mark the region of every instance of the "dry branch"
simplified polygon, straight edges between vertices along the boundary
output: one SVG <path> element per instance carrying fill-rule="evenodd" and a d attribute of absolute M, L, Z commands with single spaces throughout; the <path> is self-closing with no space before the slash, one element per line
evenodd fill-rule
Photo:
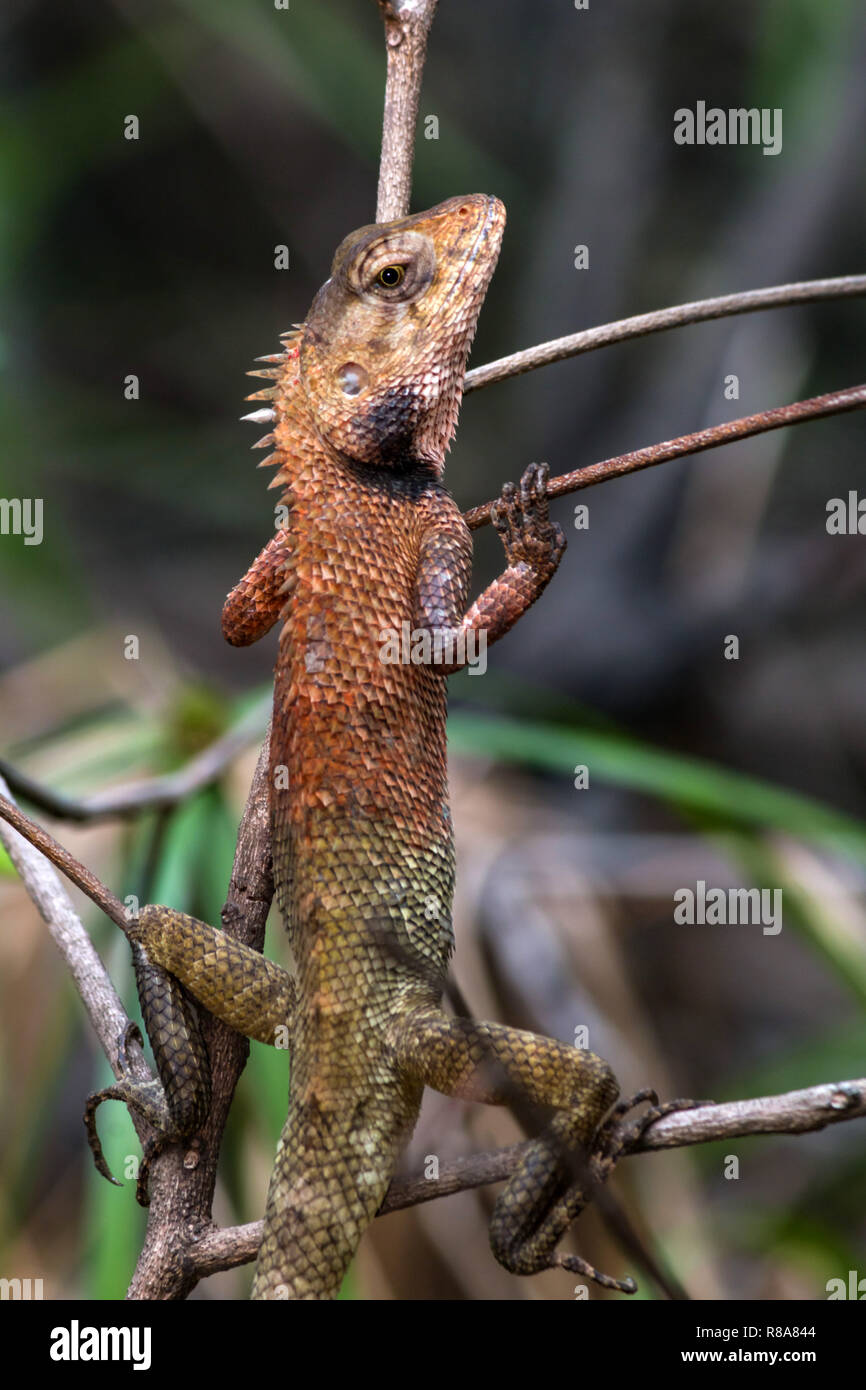
<path fill-rule="evenodd" d="M 690 302 L 604 324 L 539 344 L 470 370 L 465 377 L 464 395 L 483 386 L 534 370 L 539 367 L 612 344 L 693 323 L 768 309 L 866 294 L 866 274 L 791 283 Z"/>
<path fill-rule="evenodd" d="M 260 738 L 270 704 L 269 698 L 266 706 L 257 706 L 178 770 L 165 775 L 146 779 L 81 798 L 72 798 L 56 792 L 38 782 L 4 759 L 0 758 L 0 776 L 4 777 L 13 791 L 55 818 L 80 823 L 90 823 L 107 819 L 129 819 L 147 811 L 163 811 L 171 808 L 216 781 L 237 756 Z"/>
<path fill-rule="evenodd" d="M 437 0 L 378 0 L 384 23 L 387 60 L 387 71 L 376 219 L 378 223 L 407 216 L 410 205 L 415 133 L 428 36 L 435 13 Z"/>
<path fill-rule="evenodd" d="M 19 812 L 12 801 L 9 788 L 0 776 L 1 807 L 0 836 L 28 894 L 40 913 L 66 963 L 100 1043 L 116 1077 L 121 1076 L 124 1065 L 122 1039 L 130 1037 L 131 1022 L 97 952 L 70 900 L 67 890 L 52 866 L 52 862 L 83 889 L 85 880 L 95 890 L 88 895 L 101 907 L 117 922 L 116 910 L 123 916 L 123 905 L 86 869 L 43 831 Z M 151 1075 L 140 1046 L 134 1038 L 127 1045 L 128 1074 L 141 1081 L 151 1080 Z"/>
<path fill-rule="evenodd" d="M 708 1104 L 664 1116 L 651 1125 L 634 1149 L 635 1153 L 682 1147 L 721 1139 L 730 1140 L 746 1136 L 813 1132 L 843 1121 L 866 1116 L 866 1078 L 825 1084 L 777 1095 L 722 1104 Z M 383 1215 L 479 1187 L 505 1181 L 515 1172 L 532 1141 L 525 1141 L 499 1150 L 478 1154 L 443 1165 L 438 1178 L 415 1177 L 393 1181 L 378 1214 Z M 261 1239 L 263 1222 L 255 1222 L 239 1227 L 208 1230 L 190 1253 L 200 1276 L 232 1268 L 254 1259 Z"/>
<path fill-rule="evenodd" d="M 212 1087 L 211 1107 L 203 1129 L 190 1145 L 169 1148 L 151 1165 L 151 1197 L 145 1239 L 128 1292 L 129 1299 L 184 1299 L 201 1277 L 189 1256 L 195 1233 L 210 1226 L 218 1159 L 224 1130 L 233 1095 L 249 1053 L 249 1041 L 202 1010 L 202 1028 L 211 1065 Z M 255 772 L 240 826 L 227 899 L 221 914 L 223 928 L 242 943 L 262 951 L 266 920 L 273 894 L 270 847 L 267 739 Z"/>
<path fill-rule="evenodd" d="M 859 385 L 787 405 L 725 423 L 580 468 L 550 480 L 547 487 L 548 497 L 559 497 L 628 473 L 636 472 L 661 463 L 731 443 L 767 431 L 866 407 L 866 385 Z M 464 517 L 470 529 L 477 529 L 491 521 L 492 501 L 465 512 Z"/>

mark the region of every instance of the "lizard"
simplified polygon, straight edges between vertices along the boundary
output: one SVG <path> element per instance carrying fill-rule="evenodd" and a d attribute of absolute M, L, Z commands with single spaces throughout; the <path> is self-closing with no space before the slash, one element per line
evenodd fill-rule
<path fill-rule="evenodd" d="M 501 245 L 506 210 L 496 197 L 478 194 L 449 199 L 425 212 L 356 230 L 343 241 L 307 316 L 253 372 L 273 383 L 247 399 L 268 402 L 248 417 L 274 424 L 262 441 L 280 496 L 276 533 L 226 599 L 221 628 L 232 645 L 247 646 L 280 624 L 270 754 L 270 815 L 275 891 L 294 957 L 293 975 L 205 922 L 163 906 L 143 906 L 126 926 L 159 1079 L 145 1085 L 124 1080 L 90 1098 L 85 1118 L 98 1167 L 109 1177 L 95 1132 L 95 1107 L 108 1096 L 126 1100 L 157 1127 L 160 1144 L 195 1134 L 208 1110 L 208 1069 L 191 998 L 243 1034 L 271 1045 L 285 1037 L 291 1057 L 289 1107 L 269 1185 L 252 1298 L 333 1299 L 388 1186 L 417 1118 L 424 1087 L 496 1105 L 518 1099 L 549 1118 L 496 1202 L 489 1232 L 494 1257 L 515 1275 L 560 1267 L 629 1293 L 634 1281 L 612 1279 L 556 1245 L 590 1195 L 589 1158 L 603 1177 L 662 1107 L 647 1111 L 627 1139 L 614 1140 L 614 1121 L 649 1091 L 622 1103 L 611 1067 L 592 1052 L 504 1025 L 445 1014 L 441 1003 L 453 940 L 451 912 L 455 865 L 446 771 L 447 677 L 466 664 L 473 639 L 497 642 L 540 596 L 560 564 L 566 537 L 548 513 L 546 465 L 530 464 L 518 485 L 505 484 L 491 516 L 506 555 L 504 572 L 470 605 L 472 536 L 443 480 L 446 453 L 455 431 L 469 349 Z M 388 659 L 389 639 L 410 626 L 414 659 Z"/>

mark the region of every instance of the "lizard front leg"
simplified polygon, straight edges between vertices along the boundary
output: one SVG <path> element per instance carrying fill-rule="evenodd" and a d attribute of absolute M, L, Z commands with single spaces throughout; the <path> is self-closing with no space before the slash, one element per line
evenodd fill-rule
<path fill-rule="evenodd" d="M 549 476 L 548 466 L 542 462 L 528 466 L 517 486 L 507 482 L 491 512 L 491 521 L 502 542 L 508 566 L 499 578 L 483 592 L 467 612 L 461 624 L 463 628 L 485 628 L 488 645 L 500 639 L 540 596 L 556 571 L 566 548 L 566 538 L 558 524 L 550 521 L 546 487 Z"/>
<path fill-rule="evenodd" d="M 222 629 L 225 639 L 234 646 L 250 645 L 266 634 L 278 620 L 284 601 L 285 568 L 289 557 L 289 532 L 284 529 L 279 529 L 228 595 L 222 611 Z"/>
<path fill-rule="evenodd" d="M 558 568 L 567 543 L 561 528 L 550 520 L 546 487 L 549 474 L 547 464 L 531 464 L 525 471 L 518 486 L 507 482 L 490 516 L 504 547 L 507 567 L 464 613 L 471 564 L 471 536 L 457 511 L 438 516 L 422 542 L 416 585 L 415 628 L 426 628 L 436 635 L 442 647 L 459 654 L 454 661 L 437 659 L 435 670 L 443 675 L 454 674 L 467 662 L 459 653 L 465 650 L 466 634 L 483 633 L 487 646 L 500 639 L 537 600 Z"/>

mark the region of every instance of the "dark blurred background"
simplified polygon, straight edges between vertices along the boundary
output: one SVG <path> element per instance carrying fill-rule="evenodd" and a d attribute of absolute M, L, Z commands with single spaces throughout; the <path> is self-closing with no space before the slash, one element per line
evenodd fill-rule
<path fill-rule="evenodd" d="M 827 501 L 861 487 L 865 417 L 856 413 L 766 436 L 585 492 L 590 528 L 574 531 L 567 500 L 554 507 L 571 543 L 555 584 L 492 658 L 485 678 L 455 678 L 452 762 L 461 874 L 457 973 L 476 1011 L 569 1037 L 582 1022 L 631 1090 L 647 1082 L 720 1098 L 862 1074 L 866 1005 L 863 537 L 827 535 Z M 272 504 L 248 447 L 263 429 L 240 423 L 247 371 L 306 310 L 343 235 L 373 218 L 384 73 L 381 27 L 373 0 L 292 0 L 288 12 L 248 0 L 78 0 L 66 5 L 9 0 L 0 16 L 0 291 L 3 299 L 0 497 L 44 498 L 44 543 L 0 535 L 0 753 L 70 796 L 176 767 L 265 696 L 276 641 L 235 652 L 219 636 L 221 600 L 269 535 Z M 576 329 L 694 298 L 863 270 L 866 13 L 854 0 L 658 0 L 536 6 L 526 0 L 440 1 L 422 93 L 413 209 L 461 192 L 496 192 L 509 208 L 504 247 L 472 351 L 474 364 Z M 486 500 L 536 458 L 555 472 L 863 379 L 865 304 L 852 299 L 698 325 L 565 362 L 468 396 L 447 476 L 461 506 Z M 1 1274 L 46 1274 L 53 1295 L 119 1297 L 135 1253 L 134 1205 L 86 1170 L 77 1110 L 98 1075 L 86 1022 L 8 865 L 0 882 L 3 1104 L 0 1197 Z M 826 1281 L 865 1261 L 863 1138 L 855 1123 L 817 1139 L 751 1141 L 630 1164 L 624 1187 L 643 1235 L 696 1296 L 824 1298 Z M 113 884 L 217 919 L 250 760 L 168 819 L 58 834 Z M 480 1219 L 486 1198 L 471 1194 L 377 1223 L 348 1291 L 365 1297 L 572 1297 L 568 1280 L 514 1281 L 492 1266 Z M 219 1220 L 249 1219 L 260 1211 L 273 1138 L 285 1111 L 285 1067 L 251 1063 L 228 1141 Z M 697 881 L 784 887 L 786 929 L 676 927 L 671 894 Z M 675 145 L 674 110 L 697 103 L 783 109 L 783 150 Z M 462 1108 L 432 1097 L 422 1120 L 413 1160 L 512 1137 L 499 1116 L 469 1120 Z M 618 1273 L 624 1261 L 590 1213 L 579 1248 Z M 496 537 L 477 537 L 477 586 L 501 567 Z M 125 978 L 124 948 L 88 913 L 115 976 Z M 244 1274 L 214 1280 L 201 1294 L 241 1296 Z M 740 1180 L 722 1179 L 726 1153 L 742 1155 Z M 590 789 L 572 788 L 575 764 L 589 767 Z M 123 659 L 127 635 L 140 637 L 140 660 Z M 290 270 L 273 268 L 279 244 L 289 246 Z M 589 247 L 589 269 L 574 269 L 576 245 Z M 139 139 L 123 138 L 127 116 L 138 116 Z M 139 399 L 124 399 L 128 375 L 139 377 Z M 739 637 L 739 660 L 724 659 L 728 636 Z M 423 138 L 428 115 L 438 116 L 438 140 Z"/>

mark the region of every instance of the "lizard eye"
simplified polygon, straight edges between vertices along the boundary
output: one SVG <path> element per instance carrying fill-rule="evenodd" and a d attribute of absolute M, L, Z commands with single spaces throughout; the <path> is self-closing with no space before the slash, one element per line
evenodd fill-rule
<path fill-rule="evenodd" d="M 405 269 L 403 265 L 395 264 L 382 268 L 378 273 L 376 277 L 377 284 L 386 289 L 393 289 L 401 283 L 405 275 Z"/>
<path fill-rule="evenodd" d="M 344 271 L 335 259 L 338 272 L 343 274 L 348 287 L 355 293 L 384 312 L 399 311 L 399 306 L 420 299 L 433 281 L 436 268 L 435 250 L 429 238 L 413 231 L 393 232 L 383 235 L 380 228 L 373 227 L 368 245 L 364 244 L 348 262 Z"/>

